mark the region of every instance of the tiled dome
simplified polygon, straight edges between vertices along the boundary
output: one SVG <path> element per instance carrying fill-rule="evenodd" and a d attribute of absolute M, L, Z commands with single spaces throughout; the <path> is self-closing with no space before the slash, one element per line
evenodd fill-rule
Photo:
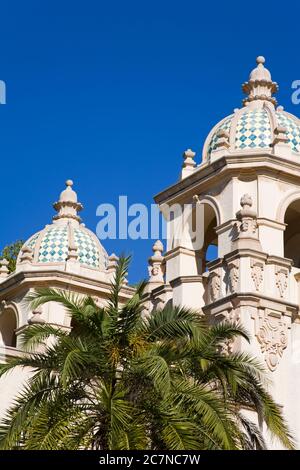
<path fill-rule="evenodd" d="M 21 255 L 25 248 L 31 252 L 32 262 L 40 264 L 55 263 L 65 263 L 69 258 L 71 249 L 72 256 L 76 258 L 81 265 L 91 268 L 98 269 L 106 269 L 108 258 L 107 254 L 100 242 L 94 233 L 89 230 L 81 223 L 77 213 L 82 207 L 77 201 L 77 195 L 72 189 L 70 180 L 67 183 L 67 189 L 62 192 L 59 201 L 53 205 L 60 212 L 54 218 L 54 223 L 45 227 L 44 229 L 30 237 L 22 249 L 19 256 L 18 263 L 21 261 Z"/>
<path fill-rule="evenodd" d="M 278 85 L 272 81 L 270 72 L 264 66 L 265 59 L 261 56 L 257 58 L 257 66 L 250 74 L 249 81 L 243 85 L 243 91 L 248 95 L 244 102 L 244 107 L 235 110 L 234 114 L 227 117 L 214 127 L 208 136 L 204 145 L 203 158 L 205 160 L 210 159 L 211 153 L 223 145 L 227 146 L 229 152 L 236 151 L 267 150 L 271 151 L 276 132 L 281 132 L 286 142 L 290 147 L 293 152 L 300 153 L 300 120 L 295 116 L 284 111 L 282 107 L 275 108 L 276 101 L 272 94 L 277 91 Z"/>
<path fill-rule="evenodd" d="M 269 111 L 262 109 L 249 109 L 245 108 L 245 110 L 236 123 L 232 132 L 234 132 L 234 150 L 257 149 L 264 149 L 269 148 L 273 140 L 273 133 L 271 123 L 271 119 Z M 275 114 L 278 124 L 286 129 L 286 135 L 290 146 L 293 151 L 300 153 L 300 121 L 296 117 L 282 111 L 276 111 Z M 234 114 L 223 120 L 214 130 L 213 134 L 210 139 L 208 147 L 208 156 L 210 156 L 211 152 L 216 149 L 216 145 L 219 131 L 224 129 L 230 136 Z"/>

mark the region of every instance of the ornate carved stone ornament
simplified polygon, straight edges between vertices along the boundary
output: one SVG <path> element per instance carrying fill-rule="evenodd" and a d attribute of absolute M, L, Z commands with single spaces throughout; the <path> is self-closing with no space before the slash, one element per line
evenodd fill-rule
<path fill-rule="evenodd" d="M 284 297 L 286 291 L 288 287 L 288 277 L 289 273 L 288 269 L 281 267 L 280 267 L 276 268 L 275 276 L 276 278 L 276 284 L 279 294 L 281 298 Z"/>
<path fill-rule="evenodd" d="M 236 292 L 239 278 L 239 260 L 235 260 L 230 262 L 229 262 L 227 266 L 228 268 L 228 290 L 231 294 L 232 293 Z"/>
<path fill-rule="evenodd" d="M 257 227 L 256 212 L 253 210 L 251 208 L 253 204 L 252 198 L 249 194 L 245 194 L 241 197 L 240 204 L 243 208 L 235 214 L 240 222 L 240 232 L 248 232 L 252 234 L 256 233 Z"/>
<path fill-rule="evenodd" d="M 256 291 L 259 291 L 261 287 L 262 281 L 263 283 L 263 278 L 264 264 L 260 261 L 251 259 L 250 263 L 251 269 L 251 277 L 253 281 L 254 285 Z"/>
<path fill-rule="evenodd" d="M 9 271 L 8 267 L 9 263 L 8 260 L 4 259 L 0 259 L 0 278 L 5 278 L 9 275 Z"/>
<path fill-rule="evenodd" d="M 162 242 L 158 239 L 153 246 L 152 248 L 153 252 L 153 254 L 149 259 L 149 264 L 148 268 L 149 276 L 149 282 L 160 284 L 164 284 L 164 273 L 163 266 L 164 258 L 162 255 L 162 253 L 164 249 Z"/>
<path fill-rule="evenodd" d="M 236 214 L 237 221 L 236 226 L 236 230 L 237 234 L 233 241 L 235 245 L 235 248 L 250 248 L 255 249 L 261 251 L 261 246 L 258 238 L 258 234 L 257 213 L 252 208 L 253 203 L 252 198 L 249 194 L 245 194 L 241 197 L 240 204 L 242 208 Z"/>
<path fill-rule="evenodd" d="M 219 272 L 215 271 L 214 271 L 210 273 L 209 278 L 208 288 L 209 296 L 210 301 L 212 302 L 216 301 L 220 297 L 221 279 Z"/>
<path fill-rule="evenodd" d="M 226 312 L 225 317 L 228 322 L 235 323 L 239 322 L 241 318 L 241 313 L 239 308 L 231 308 L 233 309 L 228 309 Z"/>
<path fill-rule="evenodd" d="M 255 334 L 260 345 L 262 353 L 264 353 L 266 364 L 271 371 L 275 370 L 277 366 L 285 348 L 287 347 L 288 339 L 288 319 L 280 313 L 266 310 L 260 310 L 252 316 L 255 322 Z"/>
<path fill-rule="evenodd" d="M 33 253 L 32 249 L 28 246 L 25 245 L 22 249 L 21 252 L 20 261 L 21 263 L 28 262 L 32 263 L 33 259 Z"/>
<path fill-rule="evenodd" d="M 30 325 L 39 324 L 43 324 L 45 323 L 45 319 L 42 316 L 42 307 L 39 307 L 32 311 L 32 315 L 29 319 L 28 322 Z"/>
<path fill-rule="evenodd" d="M 218 352 L 223 355 L 226 356 L 227 356 L 233 352 L 233 349 L 234 343 L 232 339 L 227 339 L 223 341 L 219 343 L 219 344 L 217 347 Z"/>

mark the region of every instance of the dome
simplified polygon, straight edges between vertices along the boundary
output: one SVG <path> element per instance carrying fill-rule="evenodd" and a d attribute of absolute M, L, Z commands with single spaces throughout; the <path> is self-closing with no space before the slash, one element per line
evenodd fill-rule
<path fill-rule="evenodd" d="M 272 94 L 277 91 L 278 87 L 276 83 L 272 81 L 270 72 L 264 66 L 265 59 L 261 56 L 257 58 L 257 67 L 250 73 L 249 82 L 244 83 L 243 90 L 248 96 L 244 101 L 244 106 L 240 109 L 236 109 L 233 114 L 225 118 L 216 125 L 209 134 L 204 145 L 203 156 L 204 161 L 210 158 L 212 153 L 222 146 L 227 148 L 229 152 L 253 151 L 257 152 L 258 150 L 271 151 L 277 136 L 280 134 L 281 141 L 288 145 L 291 151 L 300 154 L 300 120 L 295 116 L 289 113 L 285 112 L 281 106 L 275 108 L 276 101 Z"/>
<path fill-rule="evenodd" d="M 253 109 L 246 107 L 236 120 L 234 114 L 225 118 L 213 129 L 213 133 L 209 137 L 207 148 L 207 156 L 210 157 L 211 152 L 217 148 L 217 142 L 220 131 L 226 131 L 232 143 L 232 150 L 266 149 L 270 149 L 272 143 L 274 138 L 274 128 L 280 126 L 285 129 L 285 134 L 289 145 L 292 151 L 300 153 L 300 120 L 295 116 L 281 110 L 275 110 L 273 117 L 268 109 Z M 274 116 L 276 121 L 275 127 L 273 124 Z"/>
<path fill-rule="evenodd" d="M 64 263 L 70 259 L 76 260 L 84 267 L 100 270 L 105 270 L 108 262 L 108 255 L 95 234 L 88 229 L 81 223 L 77 212 L 82 209 L 82 205 L 77 202 L 77 195 L 71 186 L 74 184 L 69 180 L 66 182 L 67 188 L 61 193 L 59 201 L 53 205 L 59 213 L 53 217 L 54 220 L 52 224 L 46 226 L 44 229 L 33 235 L 27 240 L 20 252 L 17 262 L 18 264 L 22 262 L 25 254 L 33 263 L 42 264 Z"/>

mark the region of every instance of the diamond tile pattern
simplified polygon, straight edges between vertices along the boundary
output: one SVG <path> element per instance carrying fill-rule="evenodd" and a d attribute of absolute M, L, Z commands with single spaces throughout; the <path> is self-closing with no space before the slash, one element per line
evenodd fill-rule
<path fill-rule="evenodd" d="M 235 149 L 250 149 L 269 148 L 273 138 L 273 134 L 271 130 L 270 119 L 268 112 L 262 109 L 246 110 L 237 122 L 235 140 Z M 300 124 L 286 113 L 277 111 L 276 114 L 279 125 L 285 127 L 287 130 L 288 141 L 293 151 L 300 153 Z M 211 139 L 208 149 L 208 157 L 211 153 L 216 148 L 217 132 L 222 129 L 223 129 L 230 133 L 233 116 L 229 116 L 217 129 Z"/>
<path fill-rule="evenodd" d="M 300 151 L 300 128 L 296 121 L 281 112 L 276 112 L 277 119 L 279 125 L 285 127 L 287 130 L 286 134 L 288 138 L 288 141 L 293 151 L 298 152 Z"/>
<path fill-rule="evenodd" d="M 213 135 L 208 148 L 208 154 L 209 156 L 214 149 L 215 151 L 217 139 L 217 134 L 219 130 L 224 130 L 228 132 L 229 134 L 232 118 L 232 116 L 231 116 L 225 120 L 217 129 L 215 133 Z"/>
<path fill-rule="evenodd" d="M 250 111 L 246 111 L 240 118 L 237 123 L 236 131 L 235 144 L 236 149 L 244 149 L 265 148 L 270 146 L 272 137 L 271 132 L 270 119 L 267 111 L 263 110 L 254 110 Z"/>
<path fill-rule="evenodd" d="M 68 230 L 67 226 L 65 227 L 51 227 L 47 230 L 42 239 L 39 250 L 38 258 L 38 262 L 44 263 L 53 262 L 62 262 L 66 261 L 68 254 Z"/>
<path fill-rule="evenodd" d="M 91 235 L 84 231 L 77 228 L 74 232 L 75 243 L 78 249 L 78 254 L 80 263 L 97 268 L 99 267 L 99 249 Z"/>
<path fill-rule="evenodd" d="M 32 237 L 31 238 L 27 244 L 26 242 L 26 246 L 27 246 L 33 250 L 31 251 L 34 251 L 37 240 L 40 234 L 40 232 L 39 232 Z"/>

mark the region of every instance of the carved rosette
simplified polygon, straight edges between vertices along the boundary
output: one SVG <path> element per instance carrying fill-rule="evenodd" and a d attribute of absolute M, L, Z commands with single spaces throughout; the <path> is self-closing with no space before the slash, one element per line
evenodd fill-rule
<path fill-rule="evenodd" d="M 209 291 L 209 297 L 211 302 L 213 302 L 219 299 L 220 295 L 221 283 L 221 277 L 219 273 L 220 272 L 214 271 L 210 273 L 209 278 L 209 285 L 208 283 Z"/>
<path fill-rule="evenodd" d="M 276 280 L 276 284 L 279 294 L 281 298 L 284 297 L 286 291 L 288 286 L 288 277 L 289 273 L 288 269 L 282 267 L 278 267 L 276 270 L 275 274 Z"/>
<path fill-rule="evenodd" d="M 266 364 L 271 371 L 275 370 L 277 366 L 285 348 L 287 347 L 288 337 L 288 321 L 281 313 L 261 310 L 253 316 L 255 323 L 255 332 L 257 339 L 260 344 L 261 350 L 265 357 Z"/>
<path fill-rule="evenodd" d="M 254 285 L 256 291 L 259 291 L 261 287 L 262 281 L 263 283 L 263 278 L 264 264 L 260 261 L 255 260 L 251 260 L 250 264 L 251 268 L 251 277 L 253 281 Z"/>

